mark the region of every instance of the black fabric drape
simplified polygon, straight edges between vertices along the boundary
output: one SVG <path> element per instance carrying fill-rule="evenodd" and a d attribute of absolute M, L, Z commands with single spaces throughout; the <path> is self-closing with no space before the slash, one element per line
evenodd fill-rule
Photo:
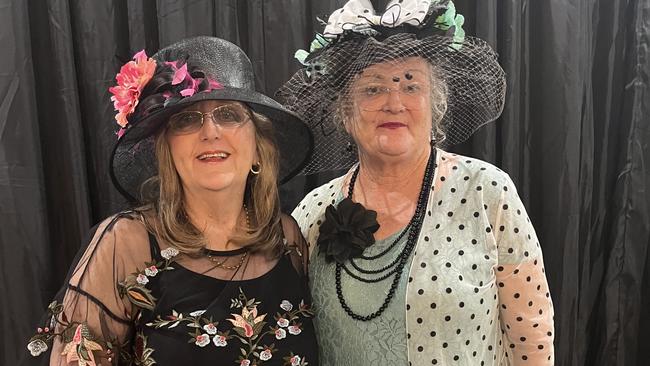
<path fill-rule="evenodd" d="M 556 1 L 508 0 L 456 0 L 458 11 L 466 16 L 466 33 L 487 39 L 497 50 L 508 78 L 507 102 L 502 117 L 453 150 L 495 163 L 511 174 L 536 226 L 545 255 L 546 270 L 556 309 L 556 360 L 558 365 L 645 365 L 650 337 L 650 167 L 650 0 L 578 0 Z M 116 131 L 108 90 L 121 64 L 143 47 L 150 55 L 159 48 L 191 35 L 216 35 L 240 45 L 250 57 L 255 68 L 258 88 L 270 95 L 299 67 L 292 53 L 308 46 L 315 32 L 323 29 L 316 17 L 326 20 L 331 11 L 343 5 L 344 0 L 251 0 L 139 1 L 0 0 L 0 43 L 4 52 L 0 60 L 0 277 L 2 294 L 0 364 L 12 365 L 28 355 L 25 344 L 41 311 L 57 289 L 88 227 L 125 205 L 108 180 L 108 158 Z M 284 210 L 290 210 L 307 191 L 337 174 L 325 173 L 315 176 L 297 177 L 281 189 Z"/>

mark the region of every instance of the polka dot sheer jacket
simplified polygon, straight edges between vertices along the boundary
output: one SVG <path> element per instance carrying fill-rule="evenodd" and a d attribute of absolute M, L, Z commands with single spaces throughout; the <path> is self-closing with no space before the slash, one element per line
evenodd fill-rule
<path fill-rule="evenodd" d="M 534 229 L 513 183 L 508 175 L 494 166 L 480 160 L 438 150 L 434 180 L 423 224 L 410 268 L 405 302 L 408 360 L 413 365 L 552 365 L 554 332 L 553 307 L 545 274 L 541 248 Z M 309 193 L 292 212 L 311 248 L 316 248 L 320 224 L 324 219 L 325 210 L 345 188 L 346 175 L 335 179 Z M 318 255 L 318 250 L 312 250 L 311 255 Z M 320 274 L 311 272 L 310 277 L 316 277 Z"/>

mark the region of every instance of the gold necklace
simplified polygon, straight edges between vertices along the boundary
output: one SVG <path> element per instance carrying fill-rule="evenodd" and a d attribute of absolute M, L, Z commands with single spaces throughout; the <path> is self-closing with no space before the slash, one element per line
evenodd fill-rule
<path fill-rule="evenodd" d="M 206 254 L 207 258 L 212 262 L 215 263 L 214 267 L 217 268 L 222 268 L 226 270 L 236 270 L 240 268 L 248 254 L 248 252 L 244 252 L 240 257 L 239 263 L 237 265 L 231 266 L 227 266 L 223 264 L 230 258 L 226 258 L 225 260 L 221 261 L 215 257 L 210 254 Z"/>

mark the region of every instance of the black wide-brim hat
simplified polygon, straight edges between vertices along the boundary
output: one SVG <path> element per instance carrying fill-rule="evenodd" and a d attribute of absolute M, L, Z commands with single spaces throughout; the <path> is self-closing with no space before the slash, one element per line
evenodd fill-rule
<path fill-rule="evenodd" d="M 310 157 L 313 147 L 313 138 L 309 128 L 298 116 L 270 98 L 255 90 L 253 69 L 249 59 L 239 47 L 225 40 L 213 37 L 196 37 L 177 42 L 159 51 L 153 57 L 160 68 L 166 62 L 176 62 L 179 58 L 183 59 L 192 70 L 199 70 L 208 78 L 221 84 L 222 88 L 199 92 L 187 97 L 176 98 L 175 103 L 160 103 L 152 108 L 151 105 L 143 106 L 130 116 L 128 127 L 116 144 L 111 157 L 110 172 L 114 185 L 129 201 L 139 202 L 141 185 L 148 179 L 158 174 L 157 160 L 155 154 L 155 139 L 158 133 L 166 124 L 170 116 L 197 102 L 211 100 L 225 100 L 242 102 L 252 110 L 267 117 L 272 121 L 276 146 L 279 152 L 280 165 L 278 175 L 279 184 L 284 183 L 301 171 Z M 141 100 L 148 97 L 143 95 Z"/>

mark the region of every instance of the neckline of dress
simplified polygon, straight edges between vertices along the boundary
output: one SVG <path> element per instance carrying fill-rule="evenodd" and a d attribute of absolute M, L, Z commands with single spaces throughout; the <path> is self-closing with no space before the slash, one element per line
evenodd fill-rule
<path fill-rule="evenodd" d="M 235 256 L 243 254 L 248 251 L 248 247 L 242 247 L 237 249 L 224 251 L 214 250 L 206 248 L 202 249 L 203 254 L 215 257 L 228 257 Z"/>

